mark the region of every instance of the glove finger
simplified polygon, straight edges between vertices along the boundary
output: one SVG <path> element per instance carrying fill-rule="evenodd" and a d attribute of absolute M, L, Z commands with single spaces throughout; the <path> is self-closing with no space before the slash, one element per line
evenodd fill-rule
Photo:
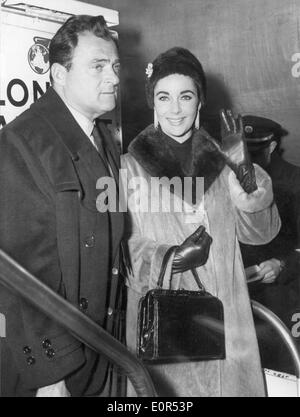
<path fill-rule="evenodd" d="M 243 120 L 241 114 L 238 114 L 237 123 L 238 132 L 243 134 L 244 133 Z"/>
<path fill-rule="evenodd" d="M 231 109 L 229 109 L 227 110 L 228 122 L 230 127 L 230 131 L 231 133 L 235 133 L 236 131 L 236 126 L 234 117 L 233 113 Z"/>
<path fill-rule="evenodd" d="M 212 241 L 212 238 L 206 231 L 199 240 L 198 242 L 200 243 L 199 241 L 201 240 L 201 246 L 205 247 L 209 247 L 211 245 Z"/>
<path fill-rule="evenodd" d="M 230 122 L 232 131 L 234 132 L 232 133 L 236 133 L 237 131 L 237 126 L 236 121 L 234 117 L 233 113 L 231 109 L 230 108 L 227 112 L 227 113 L 229 117 Z"/>
<path fill-rule="evenodd" d="M 206 262 L 209 256 L 211 243 L 212 243 L 212 239 L 209 235 L 208 237 L 208 241 L 206 242 L 205 242 L 203 258 L 204 258 L 206 264 Z"/>
<path fill-rule="evenodd" d="M 210 246 L 208 246 L 205 252 L 205 261 L 207 261 L 209 257 L 210 250 Z"/>
<path fill-rule="evenodd" d="M 186 241 L 193 241 L 194 243 L 198 241 L 202 236 L 204 232 L 205 234 L 205 228 L 202 224 L 195 232 L 186 239 Z"/>
<path fill-rule="evenodd" d="M 227 131 L 225 132 L 230 132 L 230 127 L 229 122 L 228 122 L 226 113 L 224 109 L 223 108 L 220 112 L 221 124 L 222 130 Z"/>

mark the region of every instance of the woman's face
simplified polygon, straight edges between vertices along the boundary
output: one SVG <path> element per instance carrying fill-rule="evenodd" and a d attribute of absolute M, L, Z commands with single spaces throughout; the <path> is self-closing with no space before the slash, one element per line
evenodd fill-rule
<path fill-rule="evenodd" d="M 191 77 L 180 74 L 173 74 L 159 80 L 156 85 L 154 91 L 154 107 L 156 111 L 159 124 L 164 133 L 181 143 L 188 139 L 191 135 L 194 122 L 200 107 L 200 103 L 196 86 Z"/>

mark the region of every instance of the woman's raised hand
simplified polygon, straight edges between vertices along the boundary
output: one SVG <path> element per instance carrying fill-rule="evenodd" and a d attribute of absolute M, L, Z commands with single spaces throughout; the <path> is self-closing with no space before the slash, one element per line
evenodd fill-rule
<path fill-rule="evenodd" d="M 241 115 L 238 115 L 236 120 L 231 110 L 226 110 L 222 109 L 220 113 L 221 123 L 222 150 L 225 155 L 228 164 L 235 173 L 243 189 L 249 194 L 257 189 L 255 174 L 255 171 L 250 159 L 244 134 L 243 124 Z"/>

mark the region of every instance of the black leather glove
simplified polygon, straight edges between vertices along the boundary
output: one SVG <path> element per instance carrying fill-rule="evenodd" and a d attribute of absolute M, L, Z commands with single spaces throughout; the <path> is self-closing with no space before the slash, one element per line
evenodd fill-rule
<path fill-rule="evenodd" d="M 175 255 L 173 260 L 172 269 L 172 273 L 184 272 L 193 268 L 196 268 L 206 263 L 208 258 L 211 242 L 212 244 L 212 239 L 209 234 L 205 232 L 205 226 L 200 226 L 197 230 L 184 241 L 181 245 L 176 248 Z"/>
<path fill-rule="evenodd" d="M 223 151 L 226 158 L 226 162 L 235 173 L 243 189 L 249 194 L 257 190 L 257 187 L 254 167 L 251 162 L 247 148 L 245 139 L 242 118 L 240 114 L 236 120 L 230 110 L 221 110 L 220 114 L 221 120 L 222 152 Z"/>

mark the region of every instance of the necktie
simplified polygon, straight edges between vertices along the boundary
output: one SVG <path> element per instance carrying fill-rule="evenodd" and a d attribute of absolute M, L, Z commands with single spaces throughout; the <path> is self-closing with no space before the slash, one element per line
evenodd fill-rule
<path fill-rule="evenodd" d="M 115 178 L 117 185 L 118 183 L 118 173 L 119 173 L 114 161 L 109 153 L 106 152 L 104 140 L 101 137 L 99 131 L 96 125 L 95 124 L 93 130 L 92 135 L 93 137 L 98 150 L 98 152 L 102 159 L 105 166 L 105 167 L 111 176 L 111 177 Z"/>
<path fill-rule="evenodd" d="M 97 147 L 98 152 L 101 157 L 108 172 L 110 172 L 107 155 L 105 149 L 103 141 L 99 133 L 98 129 L 96 125 L 95 124 L 92 133 L 94 140 Z"/>

